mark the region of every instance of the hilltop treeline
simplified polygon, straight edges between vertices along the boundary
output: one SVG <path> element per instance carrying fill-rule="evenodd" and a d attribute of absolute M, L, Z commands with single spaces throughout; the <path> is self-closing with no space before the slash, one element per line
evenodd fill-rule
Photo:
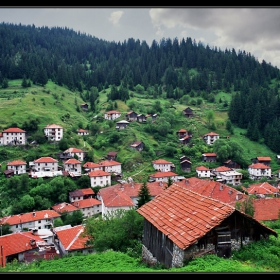
<path fill-rule="evenodd" d="M 0 84 L 3 88 L 8 86 L 8 80 L 17 79 L 23 79 L 23 86 L 29 86 L 30 82 L 40 85 L 44 85 L 50 80 L 73 91 L 79 91 L 83 100 L 90 103 L 90 110 L 95 111 L 95 103 L 98 97 L 98 91 L 111 87 L 107 100 L 115 100 L 119 99 L 125 101 L 130 98 L 129 90 L 135 90 L 140 93 L 146 92 L 153 98 L 163 97 L 179 101 L 188 95 L 192 97 L 200 97 L 210 102 L 214 102 L 217 91 L 223 91 L 232 93 L 232 101 L 229 108 L 229 118 L 231 122 L 240 127 L 248 130 L 247 136 L 253 141 L 261 141 L 275 152 L 280 152 L 279 141 L 279 126 L 280 106 L 278 91 L 280 75 L 279 69 L 264 61 L 260 62 L 248 52 L 232 49 L 223 51 L 219 48 L 209 46 L 188 38 L 180 40 L 167 38 L 162 38 L 159 43 L 154 40 L 150 47 L 146 42 L 131 38 L 122 42 L 109 42 L 84 33 L 76 32 L 71 29 L 56 27 L 37 27 L 33 25 L 9 24 L 2 22 L 0 26 Z"/>

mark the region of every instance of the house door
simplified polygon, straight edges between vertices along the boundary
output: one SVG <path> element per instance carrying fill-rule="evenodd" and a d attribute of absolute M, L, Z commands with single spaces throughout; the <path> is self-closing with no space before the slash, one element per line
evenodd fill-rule
<path fill-rule="evenodd" d="M 217 247 L 217 255 L 220 257 L 229 258 L 231 255 L 231 235 L 230 231 L 225 231 L 227 232 L 218 232 Z"/>

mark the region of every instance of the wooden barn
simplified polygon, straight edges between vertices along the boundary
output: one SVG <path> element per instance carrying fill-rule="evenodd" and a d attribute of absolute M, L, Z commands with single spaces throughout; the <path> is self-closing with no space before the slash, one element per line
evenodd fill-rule
<path fill-rule="evenodd" d="M 154 265 L 158 263 L 162 264 L 167 268 L 176 267 L 180 267 L 184 265 L 184 261 L 207 254 L 215 254 L 221 257 L 229 258 L 233 250 L 239 250 L 242 246 L 261 239 L 268 239 L 269 235 L 278 236 L 277 232 L 267 227 L 252 217 L 238 210 L 226 203 L 199 194 L 175 183 L 153 199 L 136 210 L 141 215 L 144 217 L 144 230 L 142 244 L 142 261 L 150 265 Z"/>

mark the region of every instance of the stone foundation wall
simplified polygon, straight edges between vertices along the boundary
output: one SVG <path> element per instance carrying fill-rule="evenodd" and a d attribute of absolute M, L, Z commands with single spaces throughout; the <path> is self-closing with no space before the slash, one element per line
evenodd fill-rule
<path fill-rule="evenodd" d="M 206 248 L 200 249 L 199 249 L 197 245 L 193 245 L 188 248 L 184 251 L 183 250 L 179 248 L 174 244 L 173 249 L 173 255 L 171 267 L 182 267 L 184 263 L 184 260 L 189 260 L 193 258 L 201 256 L 205 254 L 216 254 L 215 249 L 215 245 L 211 244 L 207 244 Z M 146 263 L 151 266 L 158 264 L 157 260 L 147 248 L 143 245 L 142 246 L 142 261 Z M 241 239 L 235 240 L 237 239 L 231 239 L 231 250 L 239 250 L 241 247 Z M 246 239 L 242 241 L 243 246 L 249 244 L 253 241 L 248 239 L 250 238 L 246 238 Z"/>

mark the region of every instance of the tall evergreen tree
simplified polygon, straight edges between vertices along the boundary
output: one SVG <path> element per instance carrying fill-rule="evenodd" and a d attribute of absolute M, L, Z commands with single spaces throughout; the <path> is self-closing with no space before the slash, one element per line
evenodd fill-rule
<path fill-rule="evenodd" d="M 151 200 L 151 197 L 149 189 L 147 185 L 147 182 L 144 182 L 142 186 L 140 187 L 138 195 L 139 197 L 139 199 L 138 199 L 136 207 L 139 208 L 143 205 Z"/>

